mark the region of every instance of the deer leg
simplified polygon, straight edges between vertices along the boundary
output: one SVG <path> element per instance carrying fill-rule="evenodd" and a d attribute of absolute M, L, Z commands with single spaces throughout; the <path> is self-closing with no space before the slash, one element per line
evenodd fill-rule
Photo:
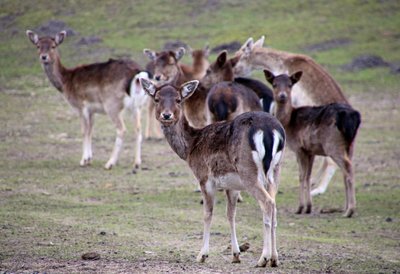
<path fill-rule="evenodd" d="M 277 218 L 277 214 L 276 203 L 273 209 L 273 211 L 272 218 L 273 216 L 271 227 L 271 247 L 272 251 L 271 264 L 272 267 L 275 267 L 279 265 L 277 247 L 276 240 Z M 271 184 L 269 190 L 268 188 L 268 192 L 275 201 L 275 197 L 278 190 L 279 181 L 280 169 L 280 164 L 278 163 L 273 169 L 273 178 L 274 182 L 272 183 Z"/>
<path fill-rule="evenodd" d="M 117 129 L 117 134 L 113 150 L 110 158 L 105 165 L 105 169 L 111 169 L 117 162 L 122 148 L 124 135 L 126 130 L 125 125 L 121 116 L 121 112 L 110 114 L 109 115 L 113 123 L 114 123 Z"/>
<path fill-rule="evenodd" d="M 207 259 L 209 252 L 209 247 L 210 231 L 213 211 L 214 203 L 215 191 L 216 189 L 214 184 L 212 181 L 208 180 L 205 184 L 201 184 L 201 190 L 203 197 L 204 220 L 203 241 L 203 245 L 201 250 L 197 257 L 197 261 L 203 263 Z"/>
<path fill-rule="evenodd" d="M 326 191 L 330 181 L 335 173 L 337 166 L 334 162 L 330 157 L 324 157 L 322 166 L 321 167 L 318 173 L 318 174 L 314 180 L 318 185 L 316 188 L 311 191 L 311 195 L 314 196 L 321 194 L 322 194 Z"/>
<path fill-rule="evenodd" d="M 81 122 L 83 135 L 83 151 L 82 158 L 80 162 L 80 166 L 85 166 L 90 165 L 93 156 L 92 153 L 92 146 L 91 141 L 92 137 L 93 119 L 93 114 L 91 113 L 86 109 L 84 109 L 81 115 Z"/>
<path fill-rule="evenodd" d="M 240 251 L 236 234 L 235 222 L 236 208 L 239 193 L 238 191 L 230 190 L 226 190 L 227 202 L 227 217 L 229 221 L 230 225 L 231 235 L 231 242 L 232 252 L 233 258 L 232 263 L 240 263 L 240 257 L 239 259 Z"/>
<path fill-rule="evenodd" d="M 137 169 L 140 167 L 141 163 L 141 154 L 142 134 L 141 115 L 141 109 L 139 108 L 138 107 L 135 111 L 135 125 L 134 125 L 136 133 L 135 135 L 136 137 L 135 146 L 135 159 L 133 168 L 136 169 Z"/>
<path fill-rule="evenodd" d="M 334 159 L 340 168 L 343 174 L 344 178 L 345 189 L 346 197 L 345 212 L 343 216 L 346 217 L 350 217 L 354 214 L 356 205 L 356 201 L 354 183 L 354 178 L 351 160 L 347 154 L 346 153 L 344 157 L 335 157 Z"/>
<path fill-rule="evenodd" d="M 301 214 L 305 206 L 305 199 L 306 201 L 306 208 L 305 213 L 311 213 L 312 207 L 312 200 L 310 192 L 311 188 L 310 183 L 310 178 L 314 156 L 309 155 L 303 152 L 297 152 L 296 155 L 297 161 L 299 165 L 299 177 L 300 181 L 299 202 L 299 207 L 295 214 Z"/>

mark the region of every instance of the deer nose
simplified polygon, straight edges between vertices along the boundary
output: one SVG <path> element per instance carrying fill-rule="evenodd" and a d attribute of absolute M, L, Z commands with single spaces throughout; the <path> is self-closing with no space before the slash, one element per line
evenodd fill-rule
<path fill-rule="evenodd" d="M 41 56 L 40 54 L 40 59 L 43 61 L 47 61 L 48 59 L 48 55 L 46 54 L 42 54 Z"/>
<path fill-rule="evenodd" d="M 281 101 L 285 100 L 287 97 L 285 93 L 281 93 L 278 95 L 278 99 Z"/>
<path fill-rule="evenodd" d="M 170 113 L 163 113 L 162 116 L 164 120 L 168 120 L 172 118 L 172 114 Z"/>
<path fill-rule="evenodd" d="M 153 78 L 155 78 L 155 80 L 159 81 L 161 79 L 161 75 L 157 75 Z"/>

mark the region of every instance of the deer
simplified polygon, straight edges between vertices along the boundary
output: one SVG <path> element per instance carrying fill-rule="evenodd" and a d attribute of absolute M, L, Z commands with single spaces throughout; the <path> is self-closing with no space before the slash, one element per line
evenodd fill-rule
<path fill-rule="evenodd" d="M 276 74 L 283 73 L 293 73 L 297 71 L 303 71 L 303 76 L 298 84 L 293 88 L 292 95 L 292 103 L 295 107 L 306 106 L 315 106 L 333 103 L 340 103 L 350 105 L 349 101 L 346 99 L 340 86 L 324 68 L 318 64 L 311 58 L 305 55 L 291 53 L 270 48 L 263 48 L 265 38 L 263 35 L 260 39 L 254 42 L 253 38 L 249 38 L 236 53 L 235 56 L 238 60 L 235 64 L 234 69 L 235 76 L 247 76 L 254 70 L 259 70 L 266 69 Z M 325 193 L 332 178 L 336 171 L 337 167 L 334 161 L 328 157 L 324 157 L 321 167 L 313 181 L 318 185 L 311 191 L 311 195 L 314 196 Z"/>
<path fill-rule="evenodd" d="M 148 67 L 154 69 L 154 79 L 159 85 L 168 84 L 179 86 L 187 81 L 196 80 L 194 77 L 199 77 L 204 74 L 208 66 L 208 59 L 207 61 L 208 54 L 206 50 L 207 48 L 202 51 L 194 51 L 193 55 L 193 61 L 192 70 L 188 69 L 188 67 L 183 65 L 179 62 L 185 54 L 186 52 L 185 48 L 181 47 L 174 51 L 166 51 L 156 52 L 149 49 L 144 49 L 143 52 L 149 58 L 151 62 Z M 207 94 L 207 90 L 204 88 L 199 88 L 195 94 L 185 103 L 184 110 L 191 125 L 200 128 L 206 126 L 206 121 L 203 109 L 204 109 L 204 104 Z M 154 112 L 151 109 L 149 113 Z"/>
<path fill-rule="evenodd" d="M 234 59 L 227 59 L 227 51 L 222 51 L 218 56 L 215 62 L 210 65 L 205 76 L 200 81 L 203 86 L 209 89 L 206 101 L 206 110 L 207 124 L 219 121 L 232 119 L 243 112 L 254 111 L 269 111 L 270 105 L 273 100 L 272 95 L 272 91 L 264 84 L 257 80 L 245 78 L 234 79 L 233 66 Z"/>
<path fill-rule="evenodd" d="M 316 155 L 329 156 L 340 168 L 343 174 L 344 179 L 346 199 L 344 217 L 352 217 L 355 211 L 356 202 L 352 161 L 356 136 L 361 122 L 361 117 L 360 113 L 347 104 L 337 103 L 333 103 L 321 106 L 308 106 L 295 108 L 292 104 L 292 89 L 301 78 L 304 72 L 300 71 L 294 73 L 290 76 L 283 74 L 276 76 L 268 70 L 264 70 L 265 79 L 273 86 L 274 99 L 276 103 L 276 117 L 282 124 L 286 133 L 288 146 L 295 153 L 299 168 L 300 187 L 299 196 L 299 206 L 296 213 L 300 215 L 303 211 L 307 214 L 312 212 L 312 202 L 310 177 L 314 159 Z"/>
<path fill-rule="evenodd" d="M 263 214 L 263 233 L 264 241 L 263 250 L 257 265 L 264 268 L 269 262 L 272 267 L 278 266 L 278 254 L 276 248 L 276 235 L 277 217 L 275 197 L 277 192 L 279 181 L 280 165 L 283 155 L 285 144 L 285 132 L 279 121 L 270 114 L 262 112 L 249 112 L 239 115 L 234 120 L 215 123 L 200 129 L 191 126 L 183 113 L 184 102 L 193 95 L 200 81 L 194 80 L 184 83 L 178 88 L 169 84 L 158 86 L 145 79 L 140 79 L 143 88 L 150 96 L 155 103 L 156 119 L 160 122 L 162 130 L 170 146 L 175 153 L 188 164 L 199 183 L 203 199 L 204 219 L 203 244 L 196 260 L 201 263 L 205 262 L 209 253 L 209 246 L 210 232 L 216 188 L 224 188 L 227 198 L 227 217 L 230 223 L 233 263 L 240 263 L 240 252 L 237 240 L 235 222 L 237 196 L 240 190 L 245 190 L 257 200 Z"/>
<path fill-rule="evenodd" d="M 111 59 L 106 62 L 78 66 L 74 68 L 67 68 L 63 66 L 58 50 L 58 46 L 62 44 L 66 37 L 66 31 L 62 31 L 58 33 L 53 37 L 47 36 L 40 37 L 33 31 L 27 29 L 26 34 L 30 41 L 37 47 L 40 63 L 51 84 L 59 91 L 73 109 L 77 111 L 80 117 L 83 134 L 83 151 L 80 166 L 84 167 L 90 165 L 93 157 L 92 148 L 92 131 L 94 123 L 94 113 L 107 114 L 115 126 L 117 134 L 113 150 L 109 159 L 105 165 L 105 169 L 110 169 L 117 163 L 122 147 L 126 129 L 122 116 L 122 111 L 124 107 L 132 110 L 136 117 L 136 130 L 138 131 L 136 139 L 136 151 L 134 163 L 134 169 L 138 169 L 141 164 L 141 144 L 142 140 L 140 120 L 141 118 L 141 109 L 147 98 L 140 85 L 139 78 L 148 78 L 148 73 L 142 72 L 139 65 L 135 62 L 131 60 L 117 60 Z"/>

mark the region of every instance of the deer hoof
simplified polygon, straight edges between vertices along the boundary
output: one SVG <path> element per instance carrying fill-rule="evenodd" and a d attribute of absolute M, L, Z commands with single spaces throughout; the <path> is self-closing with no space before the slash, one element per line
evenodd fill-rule
<path fill-rule="evenodd" d="M 271 267 L 278 267 L 279 266 L 279 262 L 277 258 L 272 258 L 271 261 Z"/>
<path fill-rule="evenodd" d="M 88 159 L 82 159 L 80 162 L 80 166 L 83 167 L 89 166 L 91 162 L 91 158 L 86 158 Z"/>
<path fill-rule="evenodd" d="M 296 212 L 294 213 L 298 214 L 302 214 L 302 213 L 304 206 L 299 206 Z"/>
<path fill-rule="evenodd" d="M 261 257 L 258 262 L 256 266 L 257 267 L 266 267 L 268 262 L 268 259 L 265 257 Z"/>
<path fill-rule="evenodd" d="M 111 170 L 113 166 L 113 164 L 107 163 L 106 163 L 104 167 L 106 170 Z"/>
<path fill-rule="evenodd" d="M 235 253 L 234 252 L 233 257 L 232 263 L 240 263 L 241 262 L 239 257 L 240 253 Z"/>
<path fill-rule="evenodd" d="M 312 211 L 312 205 L 307 205 L 305 213 L 308 214 L 310 214 Z"/>
<path fill-rule="evenodd" d="M 355 211 L 354 208 L 349 208 L 349 210 L 348 208 L 343 216 L 349 218 L 351 218 L 353 215 Z"/>
<path fill-rule="evenodd" d="M 198 261 L 196 262 L 203 263 L 204 263 L 208 257 L 208 255 L 206 254 L 199 254 L 196 260 Z"/>

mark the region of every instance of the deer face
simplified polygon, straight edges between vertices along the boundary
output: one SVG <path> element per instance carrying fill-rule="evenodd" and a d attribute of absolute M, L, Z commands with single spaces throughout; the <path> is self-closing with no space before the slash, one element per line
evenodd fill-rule
<path fill-rule="evenodd" d="M 254 43 L 253 38 L 249 38 L 235 54 L 235 58 L 239 59 L 238 60 L 234 66 L 233 71 L 235 76 L 246 76 L 250 75 L 251 71 L 255 69 L 253 66 L 252 61 L 252 54 L 255 49 L 264 47 L 263 46 L 264 41 L 264 37 L 263 35 L 260 39 L 255 42 Z"/>
<path fill-rule="evenodd" d="M 212 63 L 209 67 L 206 72 L 206 74 L 201 80 L 202 85 L 204 88 L 209 89 L 215 84 L 222 81 L 232 81 L 234 77 L 233 76 L 233 72 L 231 63 L 227 58 L 227 53 L 228 52 L 224 51 L 220 53 L 215 62 Z"/>
<path fill-rule="evenodd" d="M 197 87 L 199 82 L 195 80 L 185 83 L 178 89 L 170 85 L 165 85 L 158 88 L 151 82 L 147 80 L 142 78 L 140 80 L 143 88 L 152 98 L 155 104 L 156 119 L 164 126 L 170 126 L 176 124 L 179 120 L 182 114 L 182 110 L 183 102 L 193 94 Z"/>
<path fill-rule="evenodd" d="M 185 52 L 185 48 L 180 48 L 175 52 L 171 51 L 167 51 L 159 52 L 158 53 L 145 49 L 144 52 L 147 57 L 154 62 L 154 77 L 155 81 L 157 81 L 159 85 L 172 84 L 177 77 L 180 72 L 178 63 L 180 59 L 184 56 Z"/>
<path fill-rule="evenodd" d="M 57 46 L 61 44 L 66 36 L 66 31 L 63 31 L 57 34 L 54 38 L 50 37 L 43 37 L 39 38 L 37 34 L 32 31 L 28 30 L 27 30 L 26 34 L 32 43 L 36 46 L 38 50 L 39 58 L 40 62 L 45 65 L 54 63 L 54 62 L 58 57 Z"/>
<path fill-rule="evenodd" d="M 284 104 L 291 101 L 291 93 L 293 85 L 297 83 L 300 79 L 302 75 L 301 71 L 295 73 L 290 76 L 286 74 L 282 74 L 277 76 L 274 76 L 270 71 L 266 70 L 264 70 L 265 77 L 268 82 L 270 82 L 273 88 L 273 92 L 274 100 L 279 104 Z"/>

